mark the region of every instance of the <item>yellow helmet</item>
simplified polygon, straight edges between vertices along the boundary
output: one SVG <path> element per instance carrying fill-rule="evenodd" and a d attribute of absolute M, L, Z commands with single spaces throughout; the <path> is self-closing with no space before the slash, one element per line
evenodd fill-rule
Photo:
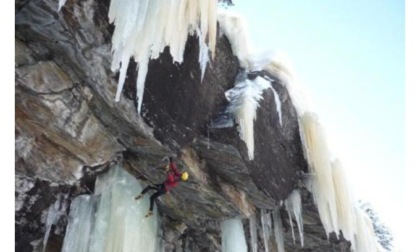
<path fill-rule="evenodd" d="M 188 179 L 188 173 L 187 172 L 183 172 L 181 176 L 181 178 L 184 182 L 185 181 Z"/>

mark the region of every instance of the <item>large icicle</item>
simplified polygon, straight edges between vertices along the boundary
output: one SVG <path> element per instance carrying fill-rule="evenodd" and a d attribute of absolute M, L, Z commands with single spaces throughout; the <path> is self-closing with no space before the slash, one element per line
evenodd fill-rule
<path fill-rule="evenodd" d="M 230 219 L 222 222 L 221 226 L 222 234 L 222 252 L 247 252 L 248 250 L 245 238 L 245 235 L 242 223 L 240 219 Z"/>
<path fill-rule="evenodd" d="M 75 251 L 82 252 L 89 252 L 89 243 L 91 236 L 91 230 L 94 223 L 94 210 L 96 202 L 96 198 L 94 196 L 86 195 L 80 195 L 73 200 L 71 205 L 69 218 L 69 222 L 67 226 L 66 234 L 62 248 L 62 252 L 71 252 Z"/>
<path fill-rule="evenodd" d="M 311 175 L 305 182 L 308 188 L 312 193 L 320 215 L 321 220 L 327 235 L 332 232 L 338 234 L 341 229 L 345 238 L 352 242 L 352 249 L 358 251 L 368 251 L 375 246 L 370 243 L 375 240 L 369 230 L 370 220 L 360 216 L 359 211 L 355 208 L 341 167 L 337 161 L 331 163 L 329 151 L 323 130 L 315 114 L 309 112 L 309 107 L 306 93 L 295 76 L 285 55 L 275 52 L 268 51 L 261 54 L 254 53 L 248 42 L 245 22 L 239 14 L 225 12 L 220 12 L 218 18 L 222 32 L 229 40 L 234 55 L 238 57 L 241 67 L 248 71 L 264 71 L 281 82 L 286 88 L 299 117 L 299 128 L 304 149 L 304 154 L 309 164 Z M 254 147 L 253 142 L 253 121 L 256 115 L 252 111 L 253 106 L 257 106 L 260 99 L 261 93 L 257 92 L 250 92 L 258 95 L 252 96 L 246 96 L 247 89 L 253 89 L 249 85 L 254 84 L 250 81 L 245 81 L 226 93 L 237 98 L 237 104 L 231 104 L 230 109 L 235 112 L 235 117 L 240 126 L 240 134 L 247 146 L 250 159 L 252 159 Z M 275 96 L 278 113 L 281 122 L 281 105 Z M 369 235 L 369 238 L 362 238 L 363 234 Z M 246 110 L 248 112 L 246 116 L 242 115 Z M 303 244 L 303 232 L 300 237 Z M 304 226 L 298 223 L 299 228 Z M 245 98 L 254 97 L 250 100 Z"/>
<path fill-rule="evenodd" d="M 337 218 L 337 208 L 334 184 L 330 161 L 329 151 L 323 129 L 319 123 L 316 115 L 312 113 L 305 113 L 300 119 L 305 146 L 306 154 L 311 172 L 315 173 L 314 179 L 312 187 L 312 192 L 320 214 L 321 221 L 328 237 L 331 232 L 339 233 L 339 230 Z"/>
<path fill-rule="evenodd" d="M 248 38 L 246 24 L 242 16 L 236 13 L 229 12 L 221 10 L 218 13 L 218 19 L 220 26 L 221 31 L 228 39 L 231 45 L 232 51 L 234 55 L 239 59 L 240 66 L 248 70 L 251 70 L 252 63 L 249 57 L 252 50 L 248 42 Z"/>
<path fill-rule="evenodd" d="M 135 201 L 134 198 L 142 189 L 137 180 L 120 167 L 117 166 L 112 168 L 109 172 L 98 177 L 96 183 L 94 196 L 80 196 L 73 201 L 70 215 L 72 220 L 69 225 L 65 238 L 64 251 L 80 251 L 103 252 L 121 251 L 126 252 L 136 252 L 140 250 L 147 252 L 153 252 L 157 251 L 159 246 L 158 229 L 157 213 L 155 208 L 154 216 L 147 218 L 143 218 L 148 209 L 149 204 L 149 200 Z M 94 208 L 93 206 L 96 198 L 98 202 Z"/>
<path fill-rule="evenodd" d="M 251 252 L 257 252 L 258 246 L 258 244 L 257 239 L 258 241 L 257 232 L 257 226 L 256 219 L 255 215 L 251 215 L 249 219 L 249 224 L 251 239 Z"/>
<path fill-rule="evenodd" d="M 275 51 L 266 51 L 262 53 L 255 53 L 254 50 L 248 41 L 246 22 L 242 16 L 236 13 L 220 10 L 218 13 L 218 19 L 222 33 L 227 37 L 231 45 L 233 53 L 238 59 L 241 67 L 249 71 L 260 71 L 264 70 L 274 77 L 281 81 L 287 88 L 289 94 L 298 114 L 301 115 L 309 108 L 305 98 L 306 96 L 304 90 L 294 76 L 291 65 L 285 54 Z"/>
<path fill-rule="evenodd" d="M 265 252 L 269 252 L 270 251 L 269 244 L 270 237 L 272 229 L 271 224 L 271 217 L 270 213 L 264 213 L 264 210 L 261 209 L 261 225 L 263 232 L 263 240 L 264 244 Z"/>
<path fill-rule="evenodd" d="M 66 216 L 67 202 L 66 200 L 68 196 L 69 195 L 59 194 L 54 204 L 53 204 L 49 207 L 45 223 L 46 228 L 46 232 L 44 236 L 43 245 L 43 251 L 45 251 L 49 237 L 52 225 L 58 224 L 57 223 L 62 216 Z"/>
<path fill-rule="evenodd" d="M 338 160 L 330 161 L 330 156 L 325 136 L 321 126 L 316 115 L 312 113 L 305 113 L 300 119 L 301 134 L 305 152 L 310 169 L 313 174 L 306 182 L 306 186 L 312 193 L 320 215 L 321 221 L 328 235 L 333 231 L 338 235 L 340 230 L 342 231 L 344 238 L 351 242 L 353 251 L 381 251 L 380 245 L 376 240 L 371 221 L 354 203 L 344 173 Z"/>
<path fill-rule="evenodd" d="M 304 244 L 303 225 L 302 212 L 301 197 L 299 191 L 295 189 L 292 192 L 288 197 L 285 202 L 285 207 L 288 213 L 292 231 L 293 239 L 294 243 L 295 242 L 295 238 L 294 233 L 292 219 L 291 215 L 293 214 L 297 224 L 299 232 L 301 245 L 303 248 Z"/>
<path fill-rule="evenodd" d="M 114 23 L 115 27 L 112 40 L 113 59 L 111 69 L 115 72 L 118 68 L 120 73 L 115 101 L 119 101 L 123 87 L 130 58 L 133 57 L 138 64 L 137 93 L 138 105 L 137 111 L 140 112 L 142 103 L 144 83 L 146 77 L 149 59 L 157 59 L 167 45 L 168 46 L 174 62 L 182 63 L 183 59 L 184 50 L 188 35 L 196 34 L 199 38 L 200 46 L 200 65 L 202 69 L 202 79 L 203 77 L 208 58 L 207 51 L 210 50 L 214 58 L 216 39 L 216 22 L 217 0 L 181 0 L 177 1 L 157 0 L 145 0 L 141 1 L 137 0 L 111 0 L 110 8 L 108 15 L 110 23 Z M 204 43 L 208 37 L 208 44 Z"/>
<path fill-rule="evenodd" d="M 282 119 L 281 102 L 279 96 L 275 89 L 271 86 L 270 88 L 272 91 L 274 95 L 276 105 L 277 113 L 278 113 L 280 126 L 282 126 Z"/>
<path fill-rule="evenodd" d="M 357 232 L 355 217 L 355 204 L 353 200 L 352 196 L 348 188 L 349 188 L 344 172 L 338 159 L 336 159 L 331 163 L 334 186 L 337 198 L 336 202 L 337 206 L 337 215 L 339 228 L 343 232 L 343 236 L 347 239 L 353 244 L 356 244 L 354 237 Z"/>
<path fill-rule="evenodd" d="M 271 86 L 270 82 L 258 76 L 254 81 L 246 80 L 242 82 L 237 83 L 234 88 L 227 91 L 226 96 L 230 103 L 228 107 L 228 111 L 232 113 L 239 125 L 239 131 L 241 139 L 245 142 L 248 150 L 248 156 L 251 161 L 254 157 L 254 122 L 256 119 L 259 102 L 262 98 L 263 91 Z"/>
<path fill-rule="evenodd" d="M 58 11 L 62 10 L 61 9 L 65 4 L 67 0 L 59 0 L 59 1 Z"/>
<path fill-rule="evenodd" d="M 277 248 L 277 251 L 280 252 L 285 252 L 284 243 L 284 238 L 282 222 L 280 214 L 280 208 L 277 207 L 274 211 L 273 213 L 274 231 Z"/>

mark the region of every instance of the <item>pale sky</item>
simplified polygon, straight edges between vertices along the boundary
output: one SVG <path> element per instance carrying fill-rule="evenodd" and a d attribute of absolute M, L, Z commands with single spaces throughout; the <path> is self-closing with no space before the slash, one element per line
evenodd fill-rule
<path fill-rule="evenodd" d="M 255 48 L 268 49 L 277 49 L 286 53 L 301 84 L 309 94 L 313 112 L 317 113 L 328 137 L 331 152 L 340 159 L 346 172 L 354 195 L 371 203 L 384 222 L 396 233 L 403 229 L 401 219 L 404 189 L 404 151 L 405 67 L 405 26 L 404 1 L 384 0 L 365 0 L 347 1 L 325 0 L 319 1 L 297 0 L 290 1 L 268 0 L 258 1 L 235 1 L 235 7 L 229 8 L 243 14 L 246 19 L 251 42 Z"/>

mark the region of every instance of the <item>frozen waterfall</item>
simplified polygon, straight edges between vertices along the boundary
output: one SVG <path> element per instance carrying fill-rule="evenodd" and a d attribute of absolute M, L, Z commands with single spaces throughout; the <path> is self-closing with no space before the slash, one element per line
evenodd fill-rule
<path fill-rule="evenodd" d="M 221 226 L 222 240 L 222 252 L 247 252 L 248 250 L 245 238 L 244 228 L 240 219 L 230 219 L 222 222 Z"/>
<path fill-rule="evenodd" d="M 154 252 L 159 250 L 158 226 L 157 212 L 155 208 L 153 217 L 144 218 L 144 216 L 148 209 L 149 200 L 134 201 L 134 197 L 143 189 L 136 179 L 119 166 L 114 166 L 109 172 L 98 177 L 96 182 L 94 195 L 81 195 L 75 198 L 71 205 L 70 216 L 62 251 L 71 251 L 110 252 L 115 251 L 132 252 L 137 251 Z"/>

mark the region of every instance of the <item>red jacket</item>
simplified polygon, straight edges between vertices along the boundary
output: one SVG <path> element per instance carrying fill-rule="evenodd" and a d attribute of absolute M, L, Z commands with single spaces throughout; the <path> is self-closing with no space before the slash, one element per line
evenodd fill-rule
<path fill-rule="evenodd" d="M 180 180 L 181 175 L 182 174 L 178 172 L 176 165 L 174 162 L 170 162 L 169 167 L 170 169 L 166 180 L 164 183 L 165 188 L 166 192 L 167 192 L 176 186 Z"/>

